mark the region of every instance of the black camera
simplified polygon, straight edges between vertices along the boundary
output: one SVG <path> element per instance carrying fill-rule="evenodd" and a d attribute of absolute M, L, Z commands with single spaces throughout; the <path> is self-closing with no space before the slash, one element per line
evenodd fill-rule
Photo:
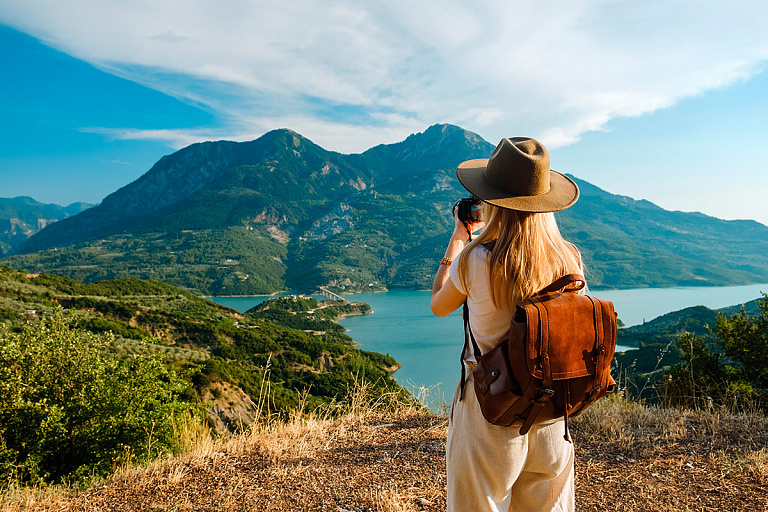
<path fill-rule="evenodd" d="M 458 200 L 453 207 L 453 211 L 461 222 L 478 222 L 482 220 L 482 213 L 480 209 L 481 200 L 473 196 Z"/>

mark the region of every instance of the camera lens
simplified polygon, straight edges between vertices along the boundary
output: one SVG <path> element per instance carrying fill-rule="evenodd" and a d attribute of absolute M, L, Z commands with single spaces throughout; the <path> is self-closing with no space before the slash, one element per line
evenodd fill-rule
<path fill-rule="evenodd" d="M 456 202 L 454 209 L 459 220 L 463 222 L 479 222 L 482 218 L 482 214 L 479 206 L 481 201 L 473 196 L 469 198 L 463 198 Z"/>

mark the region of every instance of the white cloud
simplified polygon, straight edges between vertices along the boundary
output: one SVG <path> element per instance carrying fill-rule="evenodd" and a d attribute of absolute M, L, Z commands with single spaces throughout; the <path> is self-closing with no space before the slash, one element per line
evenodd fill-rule
<path fill-rule="evenodd" d="M 180 149 L 194 143 L 215 140 L 231 140 L 242 141 L 255 139 L 269 131 L 280 128 L 287 128 L 297 131 L 325 148 L 340 151 L 352 141 L 357 145 L 366 149 L 382 143 L 394 143 L 403 140 L 406 135 L 424 130 L 423 124 L 395 115 L 382 115 L 377 118 L 387 121 L 383 126 L 361 126 L 321 120 L 301 115 L 289 116 L 266 117 L 245 125 L 215 129 L 151 129 L 92 127 L 81 128 L 81 132 L 98 134 L 113 140 L 141 140 L 162 142 L 175 149 Z M 315 138 L 307 136 L 311 134 L 323 134 Z M 303 130 L 296 130 L 297 125 Z"/>
<path fill-rule="evenodd" d="M 179 149 L 194 143 L 209 140 L 220 139 L 223 137 L 216 137 L 213 131 L 198 130 L 190 129 L 146 129 L 146 130 L 131 128 L 86 127 L 81 129 L 82 132 L 99 134 L 114 140 L 141 140 L 160 141 L 165 143 L 172 148 Z"/>
<path fill-rule="evenodd" d="M 163 139 L 175 147 L 207 137 L 237 139 L 279 127 L 290 127 L 327 148 L 348 152 L 362 150 L 377 142 L 398 140 L 434 122 L 452 122 L 481 133 L 487 140 L 523 133 L 540 138 L 552 147 L 573 143 L 585 132 L 602 129 L 611 119 L 644 114 L 761 72 L 768 55 L 768 11 L 763 0 L 732 2 L 709 0 L 651 0 L 636 3 L 616 0 L 519 1 L 397 0 L 362 2 L 350 0 L 239 1 L 217 2 L 202 0 L 71 0 L 0 0 L 0 21 L 38 37 L 47 44 L 120 75 L 181 98 L 208 106 L 230 122 L 229 128 L 215 132 L 195 130 L 112 130 L 111 137 Z"/>

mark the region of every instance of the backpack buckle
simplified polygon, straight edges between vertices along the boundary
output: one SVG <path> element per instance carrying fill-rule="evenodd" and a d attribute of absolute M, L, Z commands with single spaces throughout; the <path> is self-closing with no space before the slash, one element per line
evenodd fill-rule
<path fill-rule="evenodd" d="M 533 399 L 532 401 L 538 404 L 544 405 L 548 402 L 555 392 L 554 390 L 546 388 L 542 388 L 538 393 Z"/>

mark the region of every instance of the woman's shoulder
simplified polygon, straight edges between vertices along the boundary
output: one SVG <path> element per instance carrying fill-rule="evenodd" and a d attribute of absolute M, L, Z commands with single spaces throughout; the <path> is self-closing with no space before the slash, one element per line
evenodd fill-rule
<path fill-rule="evenodd" d="M 491 249 L 483 244 L 476 246 L 470 251 L 469 256 L 469 262 L 477 262 L 486 263 L 489 258 L 491 253 L 490 251 Z"/>
<path fill-rule="evenodd" d="M 482 276 L 486 276 L 490 261 L 490 254 L 489 250 L 481 245 L 470 248 L 465 261 L 462 261 L 462 265 L 466 273 L 465 276 L 469 282 L 474 282 Z"/>

